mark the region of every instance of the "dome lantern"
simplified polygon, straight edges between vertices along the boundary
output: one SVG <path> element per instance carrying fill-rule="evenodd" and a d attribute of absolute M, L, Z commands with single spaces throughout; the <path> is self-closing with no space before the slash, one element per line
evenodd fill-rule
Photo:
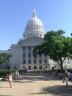
<path fill-rule="evenodd" d="M 33 17 L 36 17 L 36 12 L 34 8 L 33 13 Z"/>

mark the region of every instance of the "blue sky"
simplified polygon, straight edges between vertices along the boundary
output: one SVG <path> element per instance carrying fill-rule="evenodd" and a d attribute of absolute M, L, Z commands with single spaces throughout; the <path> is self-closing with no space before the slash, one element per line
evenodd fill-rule
<path fill-rule="evenodd" d="M 70 36 L 70 35 L 72 31 L 72 0 L 0 0 L 0 50 L 7 50 L 10 46 L 10 45 L 15 43 L 18 42 L 19 39 L 22 38 L 23 33 L 27 22 L 28 20 L 32 15 L 33 8 L 34 10 L 35 8 L 38 17 L 41 19 L 44 25 L 44 27 L 46 31 L 46 32 L 51 30 L 55 30 L 62 29 L 67 33 L 64 35 L 69 36 Z"/>

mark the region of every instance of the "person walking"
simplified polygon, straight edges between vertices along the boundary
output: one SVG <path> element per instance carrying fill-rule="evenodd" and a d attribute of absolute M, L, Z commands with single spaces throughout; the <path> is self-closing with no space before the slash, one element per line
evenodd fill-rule
<path fill-rule="evenodd" d="M 68 71 L 66 69 L 64 73 L 63 83 L 66 82 L 66 86 L 68 86 L 68 82 L 69 78 L 68 75 Z"/>
<path fill-rule="evenodd" d="M 8 74 L 7 73 L 6 80 L 9 82 L 10 88 L 12 88 L 12 84 L 13 78 L 12 73 Z"/>

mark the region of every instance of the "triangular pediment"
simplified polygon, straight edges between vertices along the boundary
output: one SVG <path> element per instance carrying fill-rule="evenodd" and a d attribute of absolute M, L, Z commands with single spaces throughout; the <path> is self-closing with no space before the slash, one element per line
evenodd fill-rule
<path fill-rule="evenodd" d="M 42 38 L 34 36 L 35 37 L 32 37 L 22 40 L 17 43 L 22 44 L 37 44 L 35 45 L 39 44 L 38 45 L 44 42 L 44 40 Z"/>

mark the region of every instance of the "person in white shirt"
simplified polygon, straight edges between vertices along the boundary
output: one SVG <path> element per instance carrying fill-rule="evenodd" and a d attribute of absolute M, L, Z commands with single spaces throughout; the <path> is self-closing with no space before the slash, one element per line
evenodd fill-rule
<path fill-rule="evenodd" d="M 12 88 L 12 84 L 13 78 L 12 73 L 8 74 L 7 75 L 7 81 L 9 82 L 10 88 Z"/>

